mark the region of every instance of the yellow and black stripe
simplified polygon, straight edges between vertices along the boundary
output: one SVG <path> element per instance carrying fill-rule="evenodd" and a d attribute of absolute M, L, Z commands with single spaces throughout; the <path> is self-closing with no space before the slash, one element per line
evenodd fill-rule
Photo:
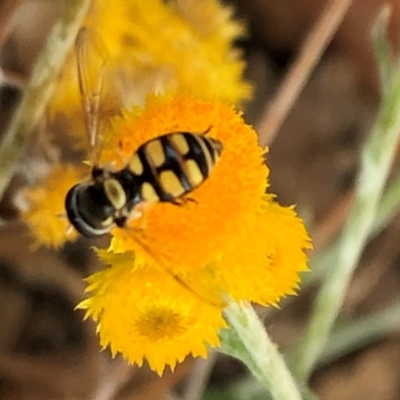
<path fill-rule="evenodd" d="M 203 134 L 196 134 L 188 132 L 174 132 L 158 137 L 143 144 L 132 157 L 126 168 L 135 176 L 134 180 L 139 188 L 139 197 L 135 201 L 152 202 L 171 202 L 175 203 L 177 199 L 190 192 L 206 180 L 210 174 L 222 151 L 222 144 L 218 140 L 210 138 Z"/>
<path fill-rule="evenodd" d="M 209 176 L 220 156 L 222 151 L 222 142 L 207 136 L 208 130 L 202 134 L 198 134 L 187 132 L 179 132 L 169 133 L 144 143 L 132 157 L 126 167 L 118 171 L 113 171 L 97 167 L 92 168 L 92 180 L 75 185 L 67 194 L 65 204 L 67 215 L 72 225 L 83 235 L 89 237 L 94 237 L 102 235 L 108 232 L 115 226 L 124 227 L 134 208 L 141 203 L 169 202 L 180 205 L 179 199 L 203 183 Z"/>

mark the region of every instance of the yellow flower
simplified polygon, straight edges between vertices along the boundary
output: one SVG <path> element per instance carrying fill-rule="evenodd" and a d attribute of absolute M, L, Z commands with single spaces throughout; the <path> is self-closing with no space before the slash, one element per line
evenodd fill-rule
<path fill-rule="evenodd" d="M 155 254 L 155 258 L 169 264 L 174 273 L 183 276 L 193 272 L 201 273 L 201 283 L 208 278 L 212 287 L 224 286 L 223 281 L 234 288 L 237 283 L 239 288 L 230 292 L 221 287 L 221 293 L 227 293 L 238 300 L 249 300 L 263 303 L 275 303 L 284 293 L 290 293 L 298 281 L 298 272 L 306 270 L 306 258 L 301 248 L 308 246 L 308 236 L 301 220 L 297 218 L 294 212 L 280 207 L 265 195 L 269 170 L 264 162 L 264 151 L 258 145 L 256 133 L 232 107 L 209 101 L 185 97 L 179 97 L 172 100 L 153 100 L 140 115 L 137 110 L 115 121 L 112 132 L 108 134 L 108 148 L 103 153 L 105 163 L 115 159 L 114 149 L 120 144 L 119 151 L 126 160 L 142 143 L 162 134 L 175 131 L 204 132 L 208 127 L 212 127 L 208 135 L 220 140 L 224 146 L 221 159 L 205 182 L 189 195 L 194 201 L 180 207 L 166 203 L 156 204 L 147 210 L 144 217 L 132 221 L 127 231 L 114 229 L 110 250 L 119 253 L 134 250 L 138 262 L 144 263 L 156 261 L 142 245 L 143 241 Z M 272 298 L 266 295 L 266 288 L 276 274 L 275 269 L 280 269 L 279 277 L 287 273 L 286 288 Z M 283 266 L 272 268 L 278 255 L 285 260 L 289 257 L 293 258 Z M 290 256 L 283 254 L 292 245 L 296 252 Z M 246 278 L 250 269 L 256 273 L 257 279 Z M 291 234 L 292 241 L 286 244 L 287 233 Z M 237 267 L 237 281 L 231 271 Z M 137 231 L 143 229 L 143 234 L 138 237 Z"/>
<path fill-rule="evenodd" d="M 248 83 L 243 82 L 242 77 L 245 65 L 233 44 L 236 40 L 244 35 L 244 26 L 233 19 L 232 10 L 217 0 L 187 1 L 172 0 L 167 2 L 160 0 L 150 0 L 145 2 L 140 0 L 115 0 L 112 5 L 101 1 L 95 2 L 95 11 L 88 17 L 89 23 L 95 27 L 104 40 L 113 61 L 131 77 L 133 100 L 135 104 L 143 104 L 146 94 L 155 92 L 162 93 L 174 90 L 216 99 L 236 104 L 249 97 L 251 91 Z"/>
<path fill-rule="evenodd" d="M 166 366 L 173 368 L 188 355 L 206 357 L 208 346 L 219 347 L 218 331 L 226 325 L 222 313 L 227 298 L 239 301 L 250 301 L 264 305 L 276 305 L 283 296 L 296 294 L 301 272 L 307 270 L 305 249 L 312 247 L 306 229 L 292 207 L 285 208 L 276 203 L 272 194 L 266 194 L 269 171 L 264 161 L 266 151 L 259 146 L 256 133 L 233 107 L 222 103 L 185 96 L 149 97 L 145 109 L 135 108 L 114 119 L 110 129 L 104 133 L 101 164 L 115 163 L 121 169 L 140 145 L 163 134 L 180 131 L 203 133 L 222 142 L 223 146 L 221 157 L 208 178 L 188 195 L 193 199 L 180 206 L 168 203 L 156 203 L 144 208 L 142 217 L 131 220 L 125 229 L 114 228 L 108 251 L 97 251 L 107 268 L 88 278 L 88 298 L 79 305 L 97 323 L 101 346 L 110 348 L 113 355 L 122 354 L 129 362 L 140 365 L 147 359 L 151 368 L 161 374 Z M 57 216 L 62 212 L 65 194 L 71 187 L 80 181 L 81 174 L 71 167 L 58 166 L 54 171 L 45 187 L 35 189 L 28 194 L 32 210 L 24 214 L 24 220 L 31 225 L 40 241 L 60 245 L 67 224 Z"/>
<path fill-rule="evenodd" d="M 165 133 L 180 131 L 209 135 L 223 143 L 221 158 L 205 181 L 188 196 L 194 201 L 185 201 L 181 207 L 168 203 L 156 203 L 144 208 L 142 217 L 131 220 L 126 229 L 114 228 L 108 251 L 97 251 L 107 268 L 88 277 L 87 299 L 79 305 L 96 323 L 101 345 L 110 348 L 113 355 L 122 354 L 129 362 L 141 365 L 146 359 L 151 368 L 161 374 L 167 365 L 173 368 L 189 355 L 206 357 L 208 346 L 219 347 L 218 331 L 227 325 L 222 315 L 226 299 L 255 302 L 264 305 L 276 305 L 283 296 L 295 294 L 300 280 L 299 274 L 307 269 L 305 249 L 312 247 L 305 227 L 292 208 L 282 208 L 267 193 L 269 171 L 264 161 L 265 150 L 259 147 L 256 133 L 230 104 L 238 104 L 250 95 L 250 86 L 241 80 L 244 66 L 232 43 L 243 34 L 243 26 L 232 19 L 232 11 L 215 0 L 177 0 L 167 1 L 116 0 L 109 3 L 97 1 L 89 19 L 109 49 L 113 73 L 121 75 L 124 85 L 123 100 L 127 107 L 102 134 L 101 164 L 115 164 L 121 169 L 140 145 Z M 22 217 L 31 227 L 39 242 L 59 246 L 63 243 L 67 222 L 58 216 L 63 212 L 65 193 L 82 179 L 77 170 L 59 166 L 45 185 L 27 193 L 32 208 Z M 62 111 L 72 124 L 77 121 L 81 108 L 74 65 L 57 91 L 52 113 Z M 77 137 L 83 137 L 82 126 L 77 129 Z M 91 79 L 97 71 L 86 71 Z"/>
<path fill-rule="evenodd" d="M 54 94 L 49 104 L 48 111 L 48 115 L 51 122 L 60 125 L 63 133 L 64 133 L 72 138 L 72 144 L 75 149 L 87 149 L 88 144 L 83 112 L 81 102 L 81 97 L 78 78 L 75 54 L 71 54 L 60 76 L 55 89 Z"/>
<path fill-rule="evenodd" d="M 143 357 L 148 360 L 152 368 L 161 373 L 165 365 L 173 367 L 188 354 L 206 356 L 204 343 L 218 347 L 217 332 L 224 325 L 221 315 L 226 297 L 239 301 L 251 301 L 265 305 L 276 305 L 283 296 L 295 294 L 300 280 L 299 273 L 307 269 L 304 249 L 312 247 L 305 227 L 292 208 L 283 208 L 273 201 L 273 195 L 265 195 L 269 171 L 264 162 L 265 151 L 259 147 L 256 133 L 233 107 L 211 101 L 179 96 L 175 98 L 152 98 L 143 110 L 136 109 L 115 120 L 112 129 L 106 133 L 102 162 L 106 163 L 124 158 L 128 159 L 141 144 L 168 132 L 185 131 L 201 133 L 211 127 L 207 135 L 220 140 L 224 146 L 221 158 L 205 182 L 190 193 L 191 201 L 179 206 L 167 203 L 157 203 L 144 209 L 143 217 L 132 220 L 126 229 L 114 228 L 112 238 L 108 252 L 99 252 L 99 256 L 109 267 L 89 278 L 89 298 L 80 305 L 98 322 L 98 333 L 103 346 L 110 346 L 113 354 L 121 353 L 130 361 L 141 365 Z"/>
<path fill-rule="evenodd" d="M 257 136 L 252 128 L 244 123 L 242 118 L 232 107 L 209 101 L 202 101 L 180 96 L 172 101 L 157 101 L 148 105 L 140 117 L 136 119 L 136 113 L 126 113 L 123 119 L 116 120 L 113 126 L 114 138 L 110 138 L 108 145 L 112 149 L 116 149 L 116 143 L 120 142 L 120 151 L 126 159 L 144 142 L 165 133 L 179 131 L 201 133 L 211 127 L 209 136 L 221 140 L 224 147 L 223 156 L 212 172 L 211 177 L 189 196 L 195 201 L 181 207 L 166 203 L 155 205 L 145 216 L 145 236 L 151 243 L 151 247 L 157 250 L 160 255 L 170 260 L 171 264 L 179 266 L 179 272 L 185 272 L 199 269 L 219 258 L 232 247 L 232 242 L 225 239 L 234 235 L 238 243 L 247 232 L 252 230 L 263 201 L 263 195 L 267 186 L 268 169 L 263 161 L 263 150 L 258 146 Z M 132 248 L 139 255 L 142 251 L 135 237 L 128 232 L 115 230 L 111 248 L 118 253 Z M 112 150 L 103 152 L 105 163 L 116 158 Z M 132 222 L 132 226 L 141 229 L 144 220 L 139 219 Z M 213 233 L 212 240 L 207 240 L 211 233 Z"/>
<path fill-rule="evenodd" d="M 21 217 L 24 222 L 29 228 L 33 237 L 35 246 L 43 245 L 55 248 L 59 248 L 64 244 L 66 240 L 75 240 L 78 236 L 76 232 L 72 231 L 67 235 L 69 223 L 65 215 L 64 203 L 66 194 L 72 186 L 82 179 L 83 174 L 76 166 L 60 164 L 55 166 L 44 182 L 41 182 L 34 186 L 26 189 L 23 194 L 25 200 L 28 204 L 28 210 L 21 212 Z"/>
<path fill-rule="evenodd" d="M 130 362 L 141 366 L 145 358 L 152 369 L 161 374 L 167 364 L 173 370 L 176 364 L 183 361 L 187 355 L 207 357 L 207 345 L 219 346 L 218 330 L 226 325 L 219 308 L 214 307 L 188 294 L 185 288 L 163 271 L 149 265 L 135 270 L 134 257 L 131 252 L 120 255 L 100 251 L 99 255 L 113 266 L 91 276 L 87 290 L 92 296 L 81 304 L 80 308 L 87 309 L 87 316 L 92 316 L 97 323 L 102 347 L 110 346 L 113 355 L 120 353 Z"/>
<path fill-rule="evenodd" d="M 231 9 L 221 4 L 218 0 L 186 1 L 175 0 L 166 2 L 161 0 L 116 0 L 109 2 L 97 0 L 87 19 L 87 24 L 93 28 L 104 42 L 104 46 L 109 53 L 107 80 L 115 81 L 115 93 L 119 90 L 125 106 L 129 108 L 133 105 L 143 105 L 148 94 L 169 92 L 186 93 L 237 104 L 249 98 L 251 94 L 251 86 L 242 77 L 245 65 L 233 43 L 243 35 L 244 27 L 233 19 Z M 52 118 L 62 115 L 71 127 L 70 132 L 77 140 L 77 145 L 82 145 L 82 137 L 85 138 L 83 120 L 77 78 L 75 56 L 71 55 L 56 90 L 50 108 Z M 91 71 L 87 73 L 95 76 L 99 71 Z M 87 68 L 93 68 L 89 61 Z"/>
<path fill-rule="evenodd" d="M 264 203 L 259 211 L 253 231 L 253 235 L 249 234 L 244 237 L 240 244 L 242 250 L 225 253 L 221 261 L 227 266 L 221 270 L 223 285 L 232 298 L 239 300 L 249 300 L 264 305 L 277 305 L 279 300 L 282 296 L 296 294 L 300 280 L 299 272 L 307 271 L 307 257 L 302 248 L 311 248 L 303 222 L 296 214 L 293 207 L 283 207 L 273 201 L 273 196 L 269 195 L 264 197 Z M 258 277 L 250 280 L 249 276 Z"/>

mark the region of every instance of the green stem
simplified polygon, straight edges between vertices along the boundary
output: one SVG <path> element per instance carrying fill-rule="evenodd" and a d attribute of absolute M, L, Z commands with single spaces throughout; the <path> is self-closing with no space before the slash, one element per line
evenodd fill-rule
<path fill-rule="evenodd" d="M 385 337 L 391 333 L 398 332 L 400 328 L 400 303 L 397 301 L 384 309 L 375 312 L 368 315 L 341 325 L 335 328 L 328 343 L 323 352 L 318 360 L 318 365 L 323 365 L 333 361 L 350 353 L 358 350 Z"/>
<path fill-rule="evenodd" d="M 394 178 L 390 183 L 383 196 L 380 204 L 378 210 L 374 223 L 374 227 L 373 232 L 375 236 L 382 231 L 393 218 L 399 213 L 400 209 L 400 174 L 397 174 Z"/>
<path fill-rule="evenodd" d="M 391 181 L 384 193 L 379 204 L 369 236 L 369 240 L 370 240 L 377 236 L 400 211 L 400 172 Z M 339 240 L 336 240 L 320 253 L 315 255 L 315 256 L 312 260 L 311 273 L 304 276 L 305 278 L 302 283 L 302 287 L 306 280 L 314 281 L 323 275 L 324 271 L 335 267 L 339 251 Z"/>
<path fill-rule="evenodd" d="M 400 72 L 399 68 L 391 80 L 391 86 L 384 95 L 378 116 L 369 138 L 363 149 L 361 160 L 361 167 L 356 186 L 354 202 L 339 242 L 339 251 L 337 263 L 328 273 L 317 296 L 310 322 L 306 333 L 299 347 L 300 351 L 294 369 L 295 373 L 302 382 L 307 381 L 326 343 L 343 301 L 344 296 L 350 280 L 372 228 L 377 209 L 396 149 L 400 131 Z M 382 24 L 382 20 L 378 21 Z"/>
<path fill-rule="evenodd" d="M 44 112 L 67 56 L 74 42 L 76 36 L 90 5 L 90 0 L 69 0 L 64 3 L 64 8 L 59 19 L 54 25 L 48 37 L 45 45 L 34 65 L 30 79 L 20 104 L 4 136 L 0 146 L 0 199 L 11 179 L 16 167 L 16 163 L 24 150 L 30 135 L 38 121 Z"/>
<path fill-rule="evenodd" d="M 221 332 L 222 352 L 239 359 L 247 366 L 254 375 L 268 390 L 271 394 L 272 398 L 276 400 L 301 400 L 301 396 L 296 384 L 287 368 L 283 358 L 269 337 L 263 325 L 254 310 L 250 305 L 243 305 L 231 302 L 225 311 L 225 316 L 230 325 L 230 329 L 226 329 Z"/>
<path fill-rule="evenodd" d="M 381 11 L 372 33 L 374 38 L 374 50 L 377 60 L 379 60 L 378 65 L 380 76 L 380 80 L 383 93 L 386 93 L 390 88 L 392 76 L 394 75 L 394 61 L 391 47 L 386 35 L 386 30 L 391 12 L 390 6 L 384 5 Z"/>
<path fill-rule="evenodd" d="M 400 173 L 398 173 L 390 183 L 385 191 L 379 204 L 371 230 L 369 233 L 368 240 L 370 240 L 377 236 L 400 211 Z M 302 287 L 303 289 L 322 279 L 329 270 L 335 268 L 338 261 L 338 255 L 340 250 L 338 238 L 328 246 L 318 253 L 314 254 L 310 262 L 311 273 L 304 274 L 302 281 Z M 290 297 L 285 301 L 290 302 L 295 300 L 295 297 Z"/>

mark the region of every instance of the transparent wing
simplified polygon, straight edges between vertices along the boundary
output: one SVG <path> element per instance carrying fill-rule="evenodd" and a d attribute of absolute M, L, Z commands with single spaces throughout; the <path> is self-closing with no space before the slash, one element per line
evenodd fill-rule
<path fill-rule="evenodd" d="M 120 114 L 122 109 L 121 95 L 118 89 L 118 85 L 112 70 L 110 57 L 103 42 L 98 34 L 94 31 L 84 26 L 79 32 L 75 44 L 77 63 L 79 85 L 88 141 L 90 148 L 92 165 L 98 165 L 102 144 L 102 138 L 101 133 L 107 126 L 113 117 Z"/>
<path fill-rule="evenodd" d="M 203 301 L 211 305 L 219 308 L 224 307 L 226 303 L 215 279 L 211 276 L 211 272 L 206 269 L 195 275 L 195 278 L 190 279 L 186 276 L 181 276 L 175 273 L 167 256 L 162 255 L 160 252 L 150 245 L 151 241 L 144 233 L 133 228 L 127 228 L 129 231 L 129 235 L 133 237 L 136 242 L 146 253 L 152 257 L 154 261 L 182 286 L 201 301 Z"/>

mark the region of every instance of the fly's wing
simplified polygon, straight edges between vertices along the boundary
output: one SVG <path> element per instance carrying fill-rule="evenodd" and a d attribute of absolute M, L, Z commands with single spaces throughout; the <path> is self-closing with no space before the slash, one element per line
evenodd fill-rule
<path fill-rule="evenodd" d="M 96 32 L 88 28 L 84 27 L 79 31 L 75 44 L 79 85 L 89 147 L 91 155 L 91 160 L 92 166 L 98 165 L 102 146 L 102 138 L 101 133 L 108 125 L 113 117 L 120 114 L 122 109 L 121 95 L 118 91 L 118 86 L 112 73 L 110 57 L 103 42 Z"/>
<path fill-rule="evenodd" d="M 113 117 L 121 114 L 122 106 L 121 98 L 115 77 L 112 73 L 112 67 L 108 53 L 100 38 L 94 31 L 87 28 L 81 28 L 76 40 L 76 49 L 79 84 L 86 127 L 91 154 L 92 167 L 98 165 L 103 141 L 101 133 L 108 125 Z M 206 271 L 204 275 L 200 274 L 190 280 L 186 277 L 177 275 L 171 267 L 171 263 L 166 256 L 163 256 L 150 245 L 151 241 L 149 237 L 143 237 L 130 231 L 138 245 L 155 260 L 158 265 L 162 268 L 183 287 L 199 299 L 212 305 L 220 307 L 224 305 L 223 299 L 215 288 L 210 287 L 210 281 Z"/>
<path fill-rule="evenodd" d="M 201 301 L 203 301 L 213 306 L 221 308 L 226 304 L 223 293 L 220 292 L 216 278 L 217 277 L 212 276 L 212 271 L 206 268 L 195 275 L 194 279 L 187 276 L 182 276 L 175 273 L 167 256 L 162 255 L 161 253 L 150 245 L 151 241 L 143 232 L 139 232 L 134 229 L 127 228 L 129 231 L 129 235 L 133 237 L 137 244 L 163 269 L 175 280 L 182 286 Z"/>

